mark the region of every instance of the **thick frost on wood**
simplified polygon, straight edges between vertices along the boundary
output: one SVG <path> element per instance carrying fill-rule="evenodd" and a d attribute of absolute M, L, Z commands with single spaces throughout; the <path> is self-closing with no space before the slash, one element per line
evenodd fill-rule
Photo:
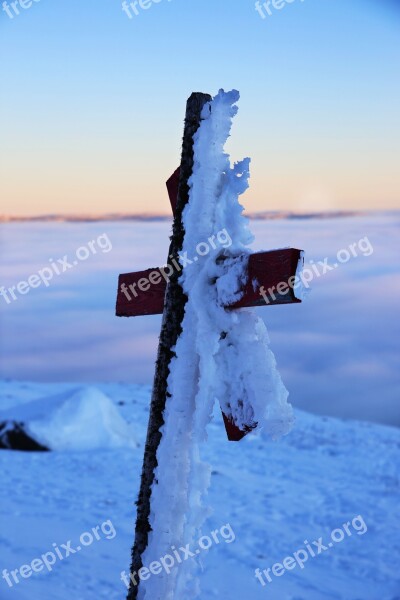
<path fill-rule="evenodd" d="M 206 427 L 211 418 L 214 404 L 217 399 L 229 409 L 239 427 L 252 421 L 276 438 L 288 432 L 293 420 L 291 407 L 287 402 L 288 394 L 277 371 L 275 359 L 269 348 L 267 331 L 262 321 L 250 310 L 227 311 L 222 304 L 239 298 L 252 236 L 237 197 L 248 188 L 249 161 L 248 157 L 232 167 L 223 147 L 230 133 L 232 119 L 237 111 L 235 104 L 239 97 L 238 92 L 220 93 L 203 108 L 201 125 L 194 137 L 194 165 L 190 185 L 189 202 L 182 213 L 185 230 L 182 251 L 192 258 L 197 255 L 196 246 L 225 229 L 233 241 L 229 248 L 215 250 L 186 266 L 179 280 L 188 298 L 182 328 L 171 363 L 162 437 L 158 450 L 156 476 L 152 491 L 149 545 L 143 556 L 143 564 L 149 564 L 166 554 L 173 545 L 177 546 L 192 542 L 200 535 L 199 530 L 208 514 L 204 499 L 210 480 L 210 468 L 200 461 L 200 444 L 206 437 Z M 199 589 L 196 573 L 196 558 L 178 565 L 169 575 L 163 573 L 141 582 L 138 598 L 148 600 L 178 600 L 198 597 Z"/>
<path fill-rule="evenodd" d="M 156 453 L 161 440 L 164 421 L 164 413 L 168 394 L 168 376 L 170 372 L 170 365 L 177 339 L 181 333 L 184 308 L 187 299 L 178 280 L 179 272 L 174 270 L 166 290 L 165 305 L 161 330 L 152 396 L 139 495 L 137 503 L 137 514 L 134 545 L 132 551 L 131 574 L 138 573 L 143 565 L 143 554 L 148 545 L 151 529 L 151 508 L 153 504 L 152 489 L 157 490 L 157 479 L 155 471 L 160 453 Z M 175 216 L 169 251 L 169 261 L 182 250 L 184 231 L 182 220 L 182 212 L 189 199 L 189 190 L 188 181 L 193 169 L 193 137 L 199 126 L 201 117 L 201 111 L 205 103 L 212 99 L 210 95 L 194 92 L 187 101 L 184 133 L 182 145 L 182 156 Z M 142 585 L 138 586 L 134 579 L 129 587 L 128 600 L 136 600 L 137 596 L 143 597 L 144 591 Z M 162 594 L 153 598 L 163 598 Z"/>
<path fill-rule="evenodd" d="M 245 272 L 246 257 L 250 252 L 249 245 L 253 239 L 247 220 L 242 214 L 243 209 L 237 198 L 248 188 L 249 158 L 245 159 L 232 167 L 228 156 L 224 151 L 224 145 L 230 133 L 232 118 L 238 110 L 234 104 L 239 98 L 238 92 L 225 93 L 221 91 L 214 99 L 210 108 L 207 104 L 203 110 L 203 121 L 195 136 L 193 173 L 190 183 L 190 200 L 184 211 L 185 236 L 183 250 L 193 257 L 196 253 L 196 246 L 217 232 L 226 229 L 232 240 L 232 245 L 216 254 L 211 253 L 186 268 L 181 279 L 184 290 L 189 298 L 185 313 L 183 336 L 194 336 L 196 352 L 199 358 L 199 385 L 197 410 L 209 414 L 207 406 L 217 398 L 224 405 L 229 405 L 235 416 L 235 423 L 240 427 L 249 422 L 249 415 L 275 439 L 289 431 L 293 419 L 291 406 L 287 402 L 288 394 L 277 371 L 275 359 L 269 348 L 268 335 L 263 321 L 250 308 L 231 312 L 224 310 L 223 305 L 239 299 Z"/>

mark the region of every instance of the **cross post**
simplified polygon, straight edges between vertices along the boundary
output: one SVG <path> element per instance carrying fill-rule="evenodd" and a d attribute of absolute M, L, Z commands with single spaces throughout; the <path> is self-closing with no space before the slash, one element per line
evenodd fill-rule
<path fill-rule="evenodd" d="M 193 137 L 200 125 L 202 108 L 212 99 L 209 94 L 193 93 L 187 101 L 181 160 L 181 165 L 167 181 L 167 188 L 174 216 L 173 227 L 166 266 L 119 275 L 116 309 L 116 315 L 122 317 L 163 314 L 150 409 L 149 419 L 137 506 L 137 513 L 134 545 L 132 551 L 131 573 L 138 573 L 142 565 L 142 556 L 148 544 L 148 538 L 151 527 L 149 521 L 152 488 L 157 461 L 157 451 L 162 435 L 160 430 L 164 423 L 163 415 L 168 395 L 167 384 L 171 359 L 175 356 L 173 349 L 182 330 L 181 325 L 187 298 L 178 280 L 184 267 L 180 256 L 185 232 L 182 219 L 182 212 L 189 200 L 189 181 L 193 167 Z M 246 283 L 243 288 L 241 299 L 224 308 L 230 310 L 256 306 L 297 303 L 302 301 L 295 294 L 293 282 L 302 259 L 302 253 L 299 249 L 288 248 L 251 254 L 248 258 Z M 233 417 L 224 410 L 223 417 L 228 439 L 232 441 L 239 441 L 258 424 L 250 422 L 240 429 L 235 423 Z M 127 600 L 136 600 L 139 586 L 131 582 Z"/>

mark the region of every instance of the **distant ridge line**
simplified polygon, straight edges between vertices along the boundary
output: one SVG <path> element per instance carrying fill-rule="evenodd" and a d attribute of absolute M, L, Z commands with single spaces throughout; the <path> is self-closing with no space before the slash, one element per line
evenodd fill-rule
<path fill-rule="evenodd" d="M 162 215 L 111 213 L 110 214 L 98 215 L 73 214 L 69 215 L 59 214 L 49 214 L 34 216 L 16 216 L 0 215 L 0 223 L 23 222 L 61 222 L 83 223 L 87 222 L 118 221 L 160 222 L 173 220 L 171 215 Z M 296 213 L 288 211 L 262 211 L 264 212 L 250 213 L 244 215 L 250 219 L 255 220 L 301 219 L 336 218 L 342 218 L 358 216 L 363 216 L 383 211 L 333 211 L 302 213 Z M 390 212 L 398 212 L 396 211 L 387 211 Z"/>

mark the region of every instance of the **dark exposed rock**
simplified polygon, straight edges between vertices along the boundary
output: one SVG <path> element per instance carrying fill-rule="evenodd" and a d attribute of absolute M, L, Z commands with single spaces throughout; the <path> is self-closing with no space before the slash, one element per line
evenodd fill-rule
<path fill-rule="evenodd" d="M 0 423 L 0 449 L 16 450 L 23 451 L 49 451 L 49 449 L 38 442 L 25 431 L 23 423 L 14 421 L 4 421 Z"/>

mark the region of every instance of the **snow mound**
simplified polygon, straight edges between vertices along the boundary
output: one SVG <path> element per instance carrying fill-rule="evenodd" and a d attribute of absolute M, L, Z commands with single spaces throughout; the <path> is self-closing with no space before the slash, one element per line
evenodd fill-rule
<path fill-rule="evenodd" d="M 130 427 L 121 416 L 117 408 L 109 397 L 95 387 L 80 387 L 55 396 L 46 397 L 21 405 L 0 412 L 0 422 L 5 423 L 9 421 L 18 422 L 32 439 L 49 449 L 59 451 L 82 451 L 101 448 L 136 447 L 137 443 Z"/>

